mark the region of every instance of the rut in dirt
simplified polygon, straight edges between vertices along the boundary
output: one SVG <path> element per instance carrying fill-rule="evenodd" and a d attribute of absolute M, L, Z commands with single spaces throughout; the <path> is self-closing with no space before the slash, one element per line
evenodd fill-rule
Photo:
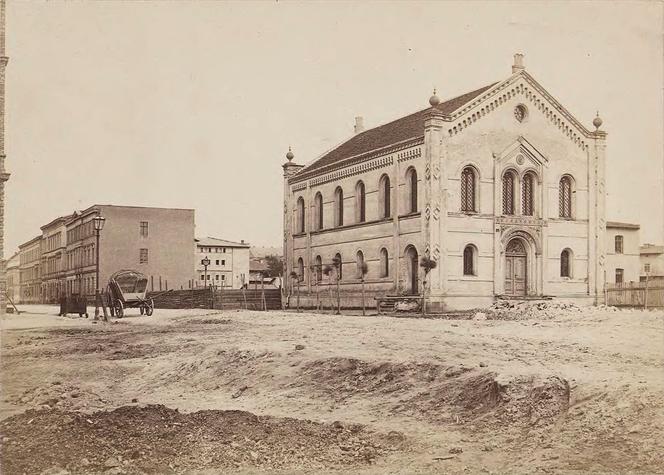
<path fill-rule="evenodd" d="M 114 473 L 180 473 L 194 470 L 252 468 L 265 470 L 302 469 L 311 471 L 369 465 L 381 457 L 392 452 L 408 450 L 408 443 L 401 433 L 382 434 L 373 432 L 360 425 L 324 424 L 299 419 L 259 416 L 243 411 L 208 410 L 185 414 L 161 405 L 150 405 L 142 407 L 130 406 L 88 414 L 55 410 L 31 410 L 4 420 L 0 425 L 3 438 L 2 450 L 3 474 L 39 473 L 57 467 L 73 473 L 96 473 L 114 469 Z"/>

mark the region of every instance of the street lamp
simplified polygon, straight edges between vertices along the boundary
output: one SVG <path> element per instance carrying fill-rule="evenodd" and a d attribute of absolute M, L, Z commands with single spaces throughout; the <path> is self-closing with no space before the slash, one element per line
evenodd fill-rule
<path fill-rule="evenodd" d="M 95 261 L 96 265 L 96 277 L 95 284 L 96 282 L 95 301 L 95 320 L 99 318 L 100 290 L 100 280 L 99 276 L 100 260 L 100 233 L 104 226 L 105 222 L 105 218 L 99 215 L 98 215 L 93 218 L 93 224 L 95 232 L 96 238 L 96 257 Z"/>
<path fill-rule="evenodd" d="M 204 267 L 204 283 L 207 288 L 208 283 L 207 282 L 207 268 L 210 264 L 211 263 L 210 259 L 206 256 L 205 258 L 201 260 L 201 263 Z"/>

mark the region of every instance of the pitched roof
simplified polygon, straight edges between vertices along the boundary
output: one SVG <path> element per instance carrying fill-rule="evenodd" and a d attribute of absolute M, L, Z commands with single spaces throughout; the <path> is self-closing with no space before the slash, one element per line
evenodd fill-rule
<path fill-rule="evenodd" d="M 295 175 L 295 179 L 310 172 L 319 171 L 334 164 L 338 161 L 410 139 L 424 136 L 424 123 L 427 116 L 434 107 L 430 107 L 388 123 L 357 134 L 302 169 Z M 498 83 L 493 83 L 489 85 L 440 103 L 436 108 L 445 115 L 450 114 L 479 95 L 491 88 Z"/>
<path fill-rule="evenodd" d="M 222 239 L 211 237 L 204 238 L 197 238 L 195 239 L 197 246 L 217 246 L 230 247 L 249 248 L 250 244 L 243 242 L 239 243 Z"/>

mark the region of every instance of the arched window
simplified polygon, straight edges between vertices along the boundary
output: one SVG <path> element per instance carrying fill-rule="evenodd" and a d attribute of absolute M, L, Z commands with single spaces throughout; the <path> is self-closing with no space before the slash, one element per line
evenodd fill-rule
<path fill-rule="evenodd" d="M 388 175 L 383 175 L 380 180 L 379 185 L 379 189 L 380 213 L 381 218 L 389 218 L 391 215 L 391 195 L 390 180 Z"/>
<path fill-rule="evenodd" d="M 464 248 L 463 257 L 463 275 L 475 275 L 475 248 L 471 245 L 469 245 Z"/>
<path fill-rule="evenodd" d="M 615 254 L 623 254 L 623 236 L 621 235 L 616 235 L 614 239 L 614 246 Z"/>
<path fill-rule="evenodd" d="M 297 201 L 297 232 L 302 234 L 305 230 L 305 210 L 304 199 L 300 196 Z"/>
<path fill-rule="evenodd" d="M 408 206 L 407 211 L 409 213 L 414 213 L 418 211 L 418 186 L 417 173 L 415 169 L 411 167 L 408 170 L 406 174 L 407 196 L 407 202 Z"/>
<path fill-rule="evenodd" d="M 471 167 L 465 167 L 462 172 L 461 177 L 461 211 L 466 212 L 473 212 L 477 211 L 476 206 L 476 175 L 474 169 Z"/>
<path fill-rule="evenodd" d="M 561 178 L 559 184 L 559 217 L 563 218 L 572 219 L 572 181 L 571 177 L 566 175 Z"/>
<path fill-rule="evenodd" d="M 387 249 L 383 248 L 380 251 L 380 276 L 383 277 L 388 277 L 389 275 L 389 257 Z"/>
<path fill-rule="evenodd" d="M 315 196 L 314 203 L 315 228 L 315 229 L 320 230 L 324 228 L 323 222 L 324 224 L 323 217 L 324 219 L 323 212 L 323 200 L 322 195 L 319 191 Z"/>
<path fill-rule="evenodd" d="M 341 280 L 343 276 L 342 268 L 343 266 L 341 254 L 337 253 L 334 258 L 333 261 L 334 267 L 335 267 L 338 279 Z"/>
<path fill-rule="evenodd" d="M 522 185 L 522 214 L 526 216 L 534 216 L 534 184 L 535 182 L 533 173 L 529 172 L 524 175 Z"/>
<path fill-rule="evenodd" d="M 513 171 L 508 171 L 503 175 L 502 182 L 502 197 L 503 215 L 513 215 L 515 210 L 514 201 L 514 197 L 516 176 Z"/>
<path fill-rule="evenodd" d="M 356 276 L 359 280 L 364 278 L 364 264 L 365 266 L 364 256 L 362 251 L 357 251 L 356 258 Z"/>
<path fill-rule="evenodd" d="M 355 214 L 356 222 L 360 223 L 365 222 L 366 218 L 366 207 L 365 186 L 362 181 L 358 181 L 355 188 Z"/>
<path fill-rule="evenodd" d="M 322 259 L 320 255 L 317 255 L 315 259 L 315 265 L 314 263 L 315 269 L 316 281 L 321 283 L 323 274 L 322 271 Z"/>
<path fill-rule="evenodd" d="M 343 195 L 343 191 L 341 187 L 337 187 L 335 191 L 335 202 L 334 200 L 335 208 L 335 226 L 343 226 L 344 222 L 344 206 L 343 204 L 344 200 Z"/>
<path fill-rule="evenodd" d="M 561 252 L 560 263 L 560 276 L 569 278 L 572 277 L 571 264 L 572 259 L 571 258 L 571 251 L 568 249 L 566 249 Z"/>
<path fill-rule="evenodd" d="M 303 283 L 304 279 L 304 262 L 302 258 L 299 258 L 297 262 L 298 269 L 297 271 L 298 277 L 298 281 Z"/>

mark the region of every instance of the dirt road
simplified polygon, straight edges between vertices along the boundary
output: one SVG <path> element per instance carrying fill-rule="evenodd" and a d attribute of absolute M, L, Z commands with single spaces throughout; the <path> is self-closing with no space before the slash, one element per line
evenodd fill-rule
<path fill-rule="evenodd" d="M 660 312 L 572 312 L 554 317 L 513 321 L 424 319 L 284 313 L 158 310 L 152 318 L 133 315 L 107 325 L 53 316 L 52 308 L 34 307 L 31 314 L 7 315 L 2 322 L 2 394 L 1 417 L 3 473 L 193 473 L 237 472 L 448 473 L 662 473 L 661 456 L 664 451 L 664 315 Z"/>

